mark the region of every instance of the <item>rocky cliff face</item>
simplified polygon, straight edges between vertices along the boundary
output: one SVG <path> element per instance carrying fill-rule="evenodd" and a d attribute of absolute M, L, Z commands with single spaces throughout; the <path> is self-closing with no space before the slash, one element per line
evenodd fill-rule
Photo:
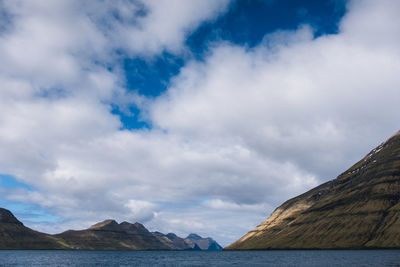
<path fill-rule="evenodd" d="M 63 241 L 59 239 L 46 234 L 40 233 L 26 227 L 19 221 L 15 217 L 11 212 L 5 209 L 0 208 L 0 249 L 64 249 L 68 248 Z"/>
<path fill-rule="evenodd" d="M 225 249 L 355 249 L 378 248 L 400 248 L 400 131 L 374 149 L 361 160 L 336 178 L 284 203 L 274 211 L 268 219 L 237 241 Z"/>

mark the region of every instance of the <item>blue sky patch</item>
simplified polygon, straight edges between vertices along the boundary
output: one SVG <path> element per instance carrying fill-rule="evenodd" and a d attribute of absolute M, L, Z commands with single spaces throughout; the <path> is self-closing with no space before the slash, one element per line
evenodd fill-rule
<path fill-rule="evenodd" d="M 43 208 L 38 205 L 28 204 L 13 201 L 5 200 L 0 197 L 0 206 L 11 211 L 14 215 L 19 220 L 25 224 L 39 224 L 50 225 L 56 223 L 60 223 L 66 220 L 59 216 L 55 215 Z"/>
<path fill-rule="evenodd" d="M 314 28 L 316 37 L 325 34 L 334 34 L 338 32 L 338 23 L 343 16 L 346 10 L 346 1 L 342 0 L 321 1 L 317 0 L 298 1 L 292 0 L 267 1 L 257 0 L 253 1 L 241 0 L 233 3 L 228 13 L 222 16 L 215 23 L 205 23 L 188 38 L 186 43 L 197 57 L 201 57 L 208 48 L 208 45 L 213 42 L 223 40 L 240 45 L 246 45 L 251 48 L 260 43 L 265 35 L 280 30 L 293 30 L 298 28 L 302 24 L 309 24 Z"/>
<path fill-rule="evenodd" d="M 12 176 L 8 175 L 0 174 L 0 187 L 9 188 L 23 188 L 30 191 L 33 191 L 33 188 L 30 186 L 26 184 L 22 183 L 18 181 Z"/>
<path fill-rule="evenodd" d="M 111 105 L 112 107 L 111 113 L 115 115 L 119 116 L 120 120 L 122 124 L 121 130 L 126 130 L 141 129 L 145 128 L 150 129 L 151 125 L 140 117 L 140 111 L 138 107 L 131 105 L 133 106 L 128 107 L 129 111 L 121 111 L 119 107 L 115 105 Z"/>
<path fill-rule="evenodd" d="M 156 97 L 163 93 L 167 89 L 170 79 L 178 74 L 180 69 L 184 64 L 184 58 L 182 57 L 173 55 L 165 52 L 160 56 L 152 59 L 136 58 L 127 58 L 123 61 L 126 78 L 126 85 L 128 90 L 136 91 L 140 94 L 150 97 Z"/>

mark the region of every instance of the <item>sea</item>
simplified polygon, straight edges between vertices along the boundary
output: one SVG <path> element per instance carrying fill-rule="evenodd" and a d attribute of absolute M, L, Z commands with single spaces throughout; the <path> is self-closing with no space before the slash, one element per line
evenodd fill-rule
<path fill-rule="evenodd" d="M 400 250 L 318 250 L 262 251 L 221 251 L 217 252 L 207 251 L 54 251 L 10 250 L 0 250 L 0 266 L 78 266 L 82 267 L 89 266 L 400 266 Z"/>

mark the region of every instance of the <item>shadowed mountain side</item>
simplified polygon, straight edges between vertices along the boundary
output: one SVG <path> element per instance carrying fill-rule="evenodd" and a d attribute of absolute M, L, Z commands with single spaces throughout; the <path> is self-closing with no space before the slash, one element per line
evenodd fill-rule
<path fill-rule="evenodd" d="M 19 221 L 15 217 L 11 212 L 5 209 L 0 208 L 0 249 L 68 249 L 68 245 L 62 240 L 58 238 L 42 233 L 33 230 L 25 226 Z"/>
<path fill-rule="evenodd" d="M 287 201 L 275 210 L 268 219 L 237 241 L 225 248 L 229 250 L 244 249 L 358 249 L 381 248 L 400 248 L 400 132 L 397 133 L 369 153 L 365 157 L 335 179 L 319 186 L 301 195 Z"/>

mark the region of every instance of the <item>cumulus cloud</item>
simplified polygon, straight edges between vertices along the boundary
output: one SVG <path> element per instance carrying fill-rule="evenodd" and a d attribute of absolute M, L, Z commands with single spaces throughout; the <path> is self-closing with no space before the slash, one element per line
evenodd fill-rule
<path fill-rule="evenodd" d="M 267 217 L 269 212 L 283 201 L 337 175 L 398 128 L 396 108 L 399 99 L 400 41 L 399 5 L 394 1 L 355 1 L 350 3 L 348 12 L 341 22 L 339 34 L 314 37 L 312 28 L 304 24 L 294 31 L 277 32 L 266 36 L 262 43 L 251 49 L 224 42 L 212 43 L 208 56 L 202 61 L 189 61 L 171 82 L 165 94 L 155 99 L 148 99 L 128 93 L 124 85 L 116 57 L 119 50 L 130 56 L 154 56 L 166 50 L 176 54 L 185 50 L 184 38 L 202 22 L 216 17 L 228 7 L 227 1 L 133 1 L 105 1 L 100 5 L 96 2 L 60 1 L 37 2 L 29 1 L 4 1 L 1 16 L 11 19 L 7 27 L 0 26 L 0 56 L 2 60 L 0 67 L 0 171 L 32 186 L 35 190 L 19 189 L 2 190 L 6 199 L 39 205 L 68 219 L 61 227 L 42 226 L 38 229 L 54 232 L 71 227 L 77 229 L 107 218 L 143 222 L 152 229 L 184 235 L 191 232 L 212 236 L 224 244 L 231 242 Z M 110 103 L 119 104 L 132 102 L 140 106 L 153 129 L 122 130 L 119 118 L 111 113 Z"/>

